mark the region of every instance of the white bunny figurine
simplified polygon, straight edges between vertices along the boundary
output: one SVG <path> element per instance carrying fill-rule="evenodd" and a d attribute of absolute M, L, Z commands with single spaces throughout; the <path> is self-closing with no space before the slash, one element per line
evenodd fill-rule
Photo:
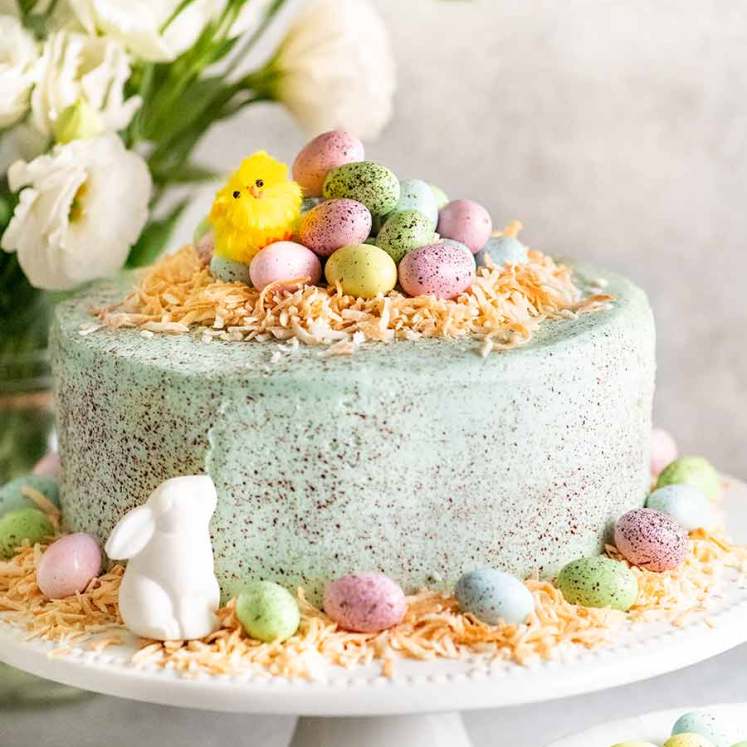
<path fill-rule="evenodd" d="M 150 496 L 145 504 L 130 511 L 117 523 L 104 549 L 112 560 L 129 560 L 119 590 L 119 608 L 125 625 L 138 636 L 159 640 L 197 639 L 209 634 L 217 628 L 216 610 L 219 604 L 219 587 L 215 575 L 209 523 L 217 503 L 216 489 L 209 475 L 178 477 L 164 481 Z"/>

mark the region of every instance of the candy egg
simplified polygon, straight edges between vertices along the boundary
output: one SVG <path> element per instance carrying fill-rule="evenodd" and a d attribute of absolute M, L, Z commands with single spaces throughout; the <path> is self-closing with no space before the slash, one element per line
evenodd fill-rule
<path fill-rule="evenodd" d="M 228 283 L 239 282 L 247 285 L 251 285 L 251 281 L 249 269 L 249 265 L 244 263 L 239 262 L 214 254 L 210 260 L 210 271 L 217 280 Z"/>
<path fill-rule="evenodd" d="M 497 624 L 501 621 L 516 625 L 523 623 L 534 609 L 534 600 L 531 593 L 519 579 L 507 573 L 491 568 L 483 568 L 464 574 L 459 580 L 455 588 L 455 596 L 462 610 L 471 613 L 481 621 L 491 625 Z"/>
<path fill-rule="evenodd" d="M 406 210 L 401 212 L 395 212 L 388 218 L 377 237 L 377 245 L 388 253 L 396 263 L 400 262 L 407 252 L 418 247 L 428 244 L 434 240 L 433 228 L 429 219 L 417 210 Z"/>
<path fill-rule="evenodd" d="M 360 140 L 345 130 L 333 130 L 319 135 L 306 144 L 296 157 L 292 166 L 293 179 L 302 187 L 305 197 L 321 196 L 326 175 L 332 169 L 348 163 L 363 161 L 364 155 L 364 147 Z"/>
<path fill-rule="evenodd" d="M 452 239 L 460 242 L 467 246 L 473 254 L 477 252 L 483 247 L 490 237 L 492 229 L 492 221 L 490 215 L 482 205 L 470 200 L 454 200 L 440 209 L 437 231 L 442 237 Z"/>
<path fill-rule="evenodd" d="M 708 711 L 693 711 L 684 714 L 676 721 L 672 729 L 672 735 L 687 734 L 695 734 L 710 740 L 715 747 L 730 747 L 737 736 L 733 732 L 732 724 L 726 722 L 726 719 Z"/>
<path fill-rule="evenodd" d="M 608 607 L 620 610 L 627 610 L 635 603 L 638 593 L 637 581 L 633 572 L 625 564 L 604 556 L 596 556 L 576 560 L 566 565 L 561 571 L 557 579 L 557 585 L 564 597 L 569 603 L 590 607 Z"/>
<path fill-rule="evenodd" d="M 438 220 L 438 207 L 435 195 L 429 184 L 419 179 L 408 179 L 400 181 L 400 196 L 397 204 L 392 212 L 394 214 L 405 211 L 416 210 L 429 220 L 431 231 L 435 230 Z"/>
<path fill-rule="evenodd" d="M 392 171 L 382 165 L 369 161 L 353 162 L 331 170 L 327 175 L 324 183 L 323 194 L 326 199 L 339 198 L 349 198 L 364 204 L 373 215 L 385 215 L 393 210 L 400 198 L 400 187 L 398 179 Z"/>
<path fill-rule="evenodd" d="M 454 241 L 442 241 L 419 247 L 407 253 L 399 265 L 399 281 L 405 292 L 411 296 L 428 295 L 446 299 L 454 298 L 471 286 L 475 276 L 475 264 L 474 257 L 466 247 Z"/>
<path fill-rule="evenodd" d="M 713 527 L 716 518 L 710 501 L 699 489 L 691 485 L 683 484 L 679 485 L 668 485 L 657 489 L 648 496 L 645 507 L 657 510 L 670 516 L 687 531 L 699 528 L 709 529 Z"/>
<path fill-rule="evenodd" d="M 444 207 L 449 201 L 447 194 L 439 187 L 433 184 L 428 184 L 434 196 L 438 210 Z"/>
<path fill-rule="evenodd" d="M 715 498 L 720 494 L 721 488 L 720 478 L 716 470 L 705 458 L 697 456 L 686 456 L 677 459 L 666 467 L 659 476 L 655 487 L 661 487 L 671 484 L 689 484 L 698 488 L 711 499 Z"/>
<path fill-rule="evenodd" d="M 363 243 L 370 234 L 372 222 L 371 212 L 361 203 L 347 198 L 324 201 L 303 215 L 298 230 L 299 241 L 320 256 L 329 256 L 342 246 Z"/>
<path fill-rule="evenodd" d="M 683 733 L 671 737 L 664 743 L 663 747 L 716 747 L 711 741 L 701 735 L 688 733 Z"/>
<path fill-rule="evenodd" d="M 629 511 L 617 520 L 614 532 L 615 545 L 620 552 L 630 563 L 651 571 L 660 572 L 675 568 L 684 560 L 687 553 L 687 532 L 671 516 L 650 508 L 642 508 Z"/>
<path fill-rule="evenodd" d="M 264 642 L 283 641 L 295 634 L 300 623 L 300 613 L 297 602 L 291 593 L 280 585 L 267 581 L 257 581 L 246 586 L 238 595 L 236 605 L 236 614 L 244 629 L 251 637 Z"/>
<path fill-rule="evenodd" d="M 372 572 L 362 572 L 344 576 L 332 582 L 326 587 L 324 595 L 324 610 L 328 616 L 342 628 L 349 631 L 369 633 L 377 632 L 396 625 L 402 621 L 406 610 L 406 600 L 402 589 L 391 579 L 384 574 Z"/>
<path fill-rule="evenodd" d="M 316 284 L 321 276 L 321 264 L 318 257 L 309 249 L 301 244 L 289 241 L 280 241 L 271 244 L 262 249 L 252 258 L 249 268 L 251 281 L 255 288 L 261 290 L 273 282 L 297 280 L 305 277 L 307 284 Z"/>
<path fill-rule="evenodd" d="M 333 253 L 325 265 L 325 276 L 329 284 L 333 285 L 339 282 L 344 293 L 362 298 L 372 298 L 379 294 L 384 294 L 393 289 L 397 281 L 397 268 L 391 257 L 379 247 L 368 244 L 356 244 L 342 247 Z"/>
<path fill-rule="evenodd" d="M 32 508 L 20 508 L 4 514 L 0 519 L 0 557 L 7 559 L 13 556 L 17 548 L 26 540 L 33 544 L 53 535 L 54 529 L 48 517 L 38 509 Z"/>
<path fill-rule="evenodd" d="M 651 436 L 651 474 L 657 477 L 665 467 L 677 459 L 678 453 L 677 445 L 673 437 L 665 429 L 653 428 Z"/>
<path fill-rule="evenodd" d="M 500 267 L 507 263 L 520 264 L 528 261 L 528 252 L 527 247 L 523 244 L 514 236 L 496 236 L 488 239 L 486 243 L 479 251 L 476 256 L 476 262 L 478 266 L 487 266 L 486 257 L 489 257 L 494 266 Z"/>
<path fill-rule="evenodd" d="M 36 509 L 37 505 L 31 497 L 24 492 L 28 489 L 40 493 L 55 506 L 59 507 L 59 487 L 56 477 L 38 474 L 30 474 L 18 477 L 3 485 L 0 489 L 0 515 L 13 510 L 32 507 Z"/>
<path fill-rule="evenodd" d="M 62 537 L 51 544 L 42 555 L 37 567 L 37 584 L 41 592 L 50 599 L 60 599 L 83 591 L 92 579 L 100 574 L 102 560 L 101 551 L 97 542 L 92 536 L 84 533 L 73 533 Z"/>

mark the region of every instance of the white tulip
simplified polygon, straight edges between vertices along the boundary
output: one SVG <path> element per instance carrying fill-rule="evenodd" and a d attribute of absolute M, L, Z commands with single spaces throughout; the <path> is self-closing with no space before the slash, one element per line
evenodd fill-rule
<path fill-rule="evenodd" d="M 180 0 L 84 0 L 68 0 L 83 27 L 90 33 L 101 32 L 117 40 L 134 55 L 148 61 L 171 61 L 194 44 L 207 23 L 218 14 L 222 6 L 221 0 L 194 0 L 173 17 L 180 4 Z"/>
<path fill-rule="evenodd" d="M 362 138 L 375 138 L 391 118 L 395 80 L 395 67 L 387 32 L 381 17 L 366 0 L 317 0 L 302 11 L 296 18 L 280 47 L 274 64 L 278 75 L 273 92 L 275 97 L 282 102 L 311 134 L 340 127 L 350 131 Z"/>
<path fill-rule="evenodd" d="M 77 104 L 81 99 L 99 115 L 104 129 L 116 132 L 126 127 L 141 104 L 139 97 L 124 98 L 124 86 L 130 75 L 130 67 L 127 53 L 119 43 L 105 37 L 96 37 L 72 31 L 60 31 L 50 35 L 45 42 L 37 68 L 37 81 L 31 96 L 32 123 L 43 134 L 49 137 L 53 134 L 56 122 L 66 109 Z"/>
<path fill-rule="evenodd" d="M 57 146 L 47 155 L 42 155 L 30 162 L 18 161 L 8 171 L 9 186 L 14 191 L 21 190 L 13 217 L 0 242 L 5 251 L 18 253 L 19 264 L 34 287 L 50 290 L 65 290 L 90 280 L 111 275 L 123 266 L 130 248 L 138 238 L 147 220 L 151 181 L 146 163 L 139 155 L 125 149 L 120 138 L 110 133 L 95 138 L 80 140 Z"/>
<path fill-rule="evenodd" d="M 34 67 L 38 57 L 36 44 L 32 35 L 24 29 L 20 21 L 12 15 L 0 15 L 0 129 L 14 124 L 24 116 L 29 107 L 29 95 L 34 81 Z"/>

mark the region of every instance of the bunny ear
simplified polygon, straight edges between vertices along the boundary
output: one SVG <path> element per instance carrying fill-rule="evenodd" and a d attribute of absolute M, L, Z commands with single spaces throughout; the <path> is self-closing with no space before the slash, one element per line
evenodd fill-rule
<path fill-rule="evenodd" d="M 105 550 L 109 558 L 113 560 L 131 559 L 142 551 L 153 535 L 156 527 L 153 511 L 147 506 L 140 506 L 128 512 L 118 523 L 113 530 L 105 546 Z"/>

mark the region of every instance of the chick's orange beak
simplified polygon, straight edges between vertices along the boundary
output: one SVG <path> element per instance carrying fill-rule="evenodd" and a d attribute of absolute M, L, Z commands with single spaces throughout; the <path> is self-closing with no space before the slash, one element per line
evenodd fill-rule
<path fill-rule="evenodd" d="M 253 184 L 249 187 L 249 191 L 252 196 L 252 197 L 257 198 L 261 197 L 262 191 L 261 193 L 261 189 L 254 184 Z"/>

